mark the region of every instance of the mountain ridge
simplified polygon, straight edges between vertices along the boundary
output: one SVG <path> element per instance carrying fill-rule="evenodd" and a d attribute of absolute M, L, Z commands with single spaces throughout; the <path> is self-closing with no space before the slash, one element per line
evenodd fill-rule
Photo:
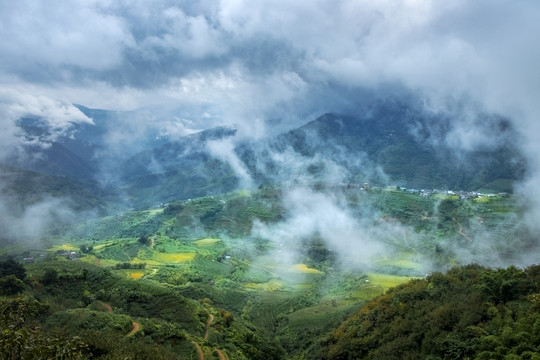
<path fill-rule="evenodd" d="M 452 118 L 436 117 L 410 104 L 394 101 L 377 102 L 353 115 L 327 113 L 299 127 L 275 136 L 255 141 L 237 139 L 237 130 L 229 127 L 216 127 L 185 136 L 173 141 L 143 141 L 140 146 L 147 147 L 124 158 L 116 158 L 103 141 L 105 134 L 115 126 L 121 126 L 123 120 L 116 124 L 118 117 L 129 117 L 131 113 L 120 115 L 116 112 L 87 108 L 81 105 L 76 105 L 83 113 L 94 120 L 94 125 L 78 124 L 69 134 L 51 142 L 47 150 L 26 148 L 30 153 L 41 151 L 45 160 L 26 164 L 25 169 L 55 176 L 66 176 L 94 184 L 86 188 L 93 192 L 99 185 L 100 172 L 113 170 L 113 178 L 102 193 L 121 193 L 128 206 L 143 208 L 156 203 L 173 201 L 226 192 L 237 188 L 242 182 L 238 167 L 242 167 L 254 186 L 296 182 L 333 182 L 372 183 L 376 185 L 397 185 L 403 187 L 471 190 L 486 189 L 512 193 L 512 183 L 523 179 L 525 160 L 511 141 L 516 135 L 508 123 L 496 117 L 484 116 L 482 121 L 497 131 L 503 141 L 490 148 L 460 152 L 439 140 L 451 127 Z M 223 158 L 208 150 L 210 142 L 230 141 L 233 145 L 232 153 Z M 19 124 L 29 134 L 39 136 L 48 130 L 36 119 L 30 119 Z M 231 162 L 234 157 L 239 158 L 236 163 Z M 438 123 L 435 131 L 433 123 Z"/>

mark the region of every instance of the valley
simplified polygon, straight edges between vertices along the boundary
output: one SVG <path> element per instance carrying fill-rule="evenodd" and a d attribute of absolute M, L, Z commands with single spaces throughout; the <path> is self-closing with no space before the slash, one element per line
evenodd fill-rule
<path fill-rule="evenodd" d="M 71 344 L 73 334 L 79 334 L 85 342 L 79 350 L 96 358 L 100 355 L 138 357 L 158 351 L 160 358 L 239 359 L 268 359 L 269 353 L 277 359 L 318 359 L 329 334 L 364 304 L 398 285 L 428 278 L 434 273 L 472 262 L 512 263 L 528 245 L 518 219 L 526 204 L 516 195 L 505 194 L 465 198 L 449 191 L 422 196 L 416 192 L 394 187 L 388 188 L 317 184 L 310 186 L 269 186 L 250 191 L 238 191 L 168 203 L 150 210 L 131 210 L 48 229 L 41 248 L 28 249 L 23 245 L 2 248 L 2 256 L 9 256 L 26 265 L 27 277 L 25 290 L 11 306 L 41 306 L 39 314 L 22 327 L 41 323 L 34 334 L 36 343 L 49 341 L 39 328 L 57 333 L 64 339 L 62 345 Z M 324 216 L 351 218 L 353 231 L 336 234 L 351 237 L 338 242 L 345 247 L 331 249 L 331 241 L 322 241 L 334 228 L 329 224 L 309 227 L 309 231 L 290 235 L 283 231 L 294 231 L 288 222 L 305 213 L 291 207 L 287 199 L 298 192 L 317 201 L 339 202 L 341 213 L 329 213 Z M 122 345 L 113 351 L 112 343 L 97 337 L 95 331 L 107 334 L 107 338 Z M 476 258 L 462 260 L 464 250 Z M 509 240 L 519 238 L 519 244 Z M 55 273 L 50 280 L 46 274 Z"/>

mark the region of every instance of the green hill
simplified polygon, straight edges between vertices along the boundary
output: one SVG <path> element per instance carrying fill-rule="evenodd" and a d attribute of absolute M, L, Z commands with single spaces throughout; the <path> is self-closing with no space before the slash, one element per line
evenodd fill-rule
<path fill-rule="evenodd" d="M 537 328 L 540 321 L 539 293 L 540 289 L 540 266 L 532 266 L 522 270 L 513 267 L 493 270 L 474 265 L 456 268 L 445 274 L 435 273 L 426 278 L 401 285 L 368 303 L 348 319 L 324 341 L 321 353 L 312 356 L 313 359 L 538 359 L 540 351 L 540 333 Z"/>
<path fill-rule="evenodd" d="M 207 301 L 198 301 L 187 299 L 176 291 L 151 281 L 133 281 L 119 278 L 109 270 L 81 262 L 48 262 L 27 266 L 28 279 L 25 292 L 16 297 L 0 296 L 0 345 L 0 356 L 7 359 L 61 358 L 66 359 L 171 359 L 196 357 L 198 347 L 208 358 L 220 351 L 228 354 L 229 358 L 242 359 L 280 359 L 280 350 L 248 328 L 244 322 L 235 320 L 231 313 L 217 310 Z M 212 337 L 206 332 L 210 325 Z"/>
<path fill-rule="evenodd" d="M 0 183 L 4 184 L 0 190 L 5 201 L 9 201 L 10 205 L 10 210 L 15 216 L 23 211 L 26 207 L 43 201 L 47 199 L 54 198 L 64 199 L 72 210 L 76 211 L 89 211 L 91 210 L 104 211 L 107 204 L 95 193 L 98 191 L 92 191 L 87 188 L 84 183 L 76 182 L 70 178 L 47 175 L 31 171 L 24 170 L 10 166 L 0 164 Z"/>

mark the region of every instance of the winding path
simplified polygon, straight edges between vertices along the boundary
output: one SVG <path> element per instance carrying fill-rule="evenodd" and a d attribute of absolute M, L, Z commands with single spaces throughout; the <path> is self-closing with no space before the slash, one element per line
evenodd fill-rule
<path fill-rule="evenodd" d="M 124 337 L 128 337 L 136 333 L 140 329 L 140 325 L 137 323 L 133 321 L 132 322 L 132 330 Z"/>
<path fill-rule="evenodd" d="M 228 359 L 223 352 L 219 349 L 215 348 L 214 350 L 216 351 L 218 355 L 220 360 L 228 360 Z"/>
<path fill-rule="evenodd" d="M 199 357 L 200 360 L 205 360 L 204 354 L 201 347 L 200 346 L 197 342 L 193 341 L 192 342 L 195 347 L 196 347 Z"/>
<path fill-rule="evenodd" d="M 459 227 L 459 234 L 469 241 L 469 242 L 473 242 L 473 240 L 466 235 L 463 231 L 462 225 L 453 217 L 452 219 Z"/>
<path fill-rule="evenodd" d="M 209 329 L 214 319 L 214 317 L 213 315 L 209 313 L 207 309 L 205 309 L 209 315 L 208 322 L 207 320 L 205 332 L 203 339 L 206 341 L 208 337 Z"/>
<path fill-rule="evenodd" d="M 140 330 L 140 325 L 136 322 L 132 320 L 132 330 L 124 337 L 128 337 L 134 334 L 138 331 Z M 108 313 L 112 313 L 112 307 L 110 304 L 102 302 L 102 303 L 105 307 Z"/>

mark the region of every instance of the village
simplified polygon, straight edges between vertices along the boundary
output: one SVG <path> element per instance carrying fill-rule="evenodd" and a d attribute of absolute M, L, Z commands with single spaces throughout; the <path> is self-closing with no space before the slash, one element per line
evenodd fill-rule
<path fill-rule="evenodd" d="M 439 196 L 456 196 L 460 199 L 470 199 L 486 197 L 506 197 L 510 195 L 508 192 L 491 193 L 485 193 L 477 191 L 453 190 L 447 190 L 433 189 L 429 190 L 423 189 L 408 188 L 397 185 L 392 185 L 384 187 L 372 186 L 368 183 L 341 183 L 337 185 L 340 187 L 350 189 L 358 189 L 362 191 L 401 191 L 417 195 L 422 197 Z"/>

